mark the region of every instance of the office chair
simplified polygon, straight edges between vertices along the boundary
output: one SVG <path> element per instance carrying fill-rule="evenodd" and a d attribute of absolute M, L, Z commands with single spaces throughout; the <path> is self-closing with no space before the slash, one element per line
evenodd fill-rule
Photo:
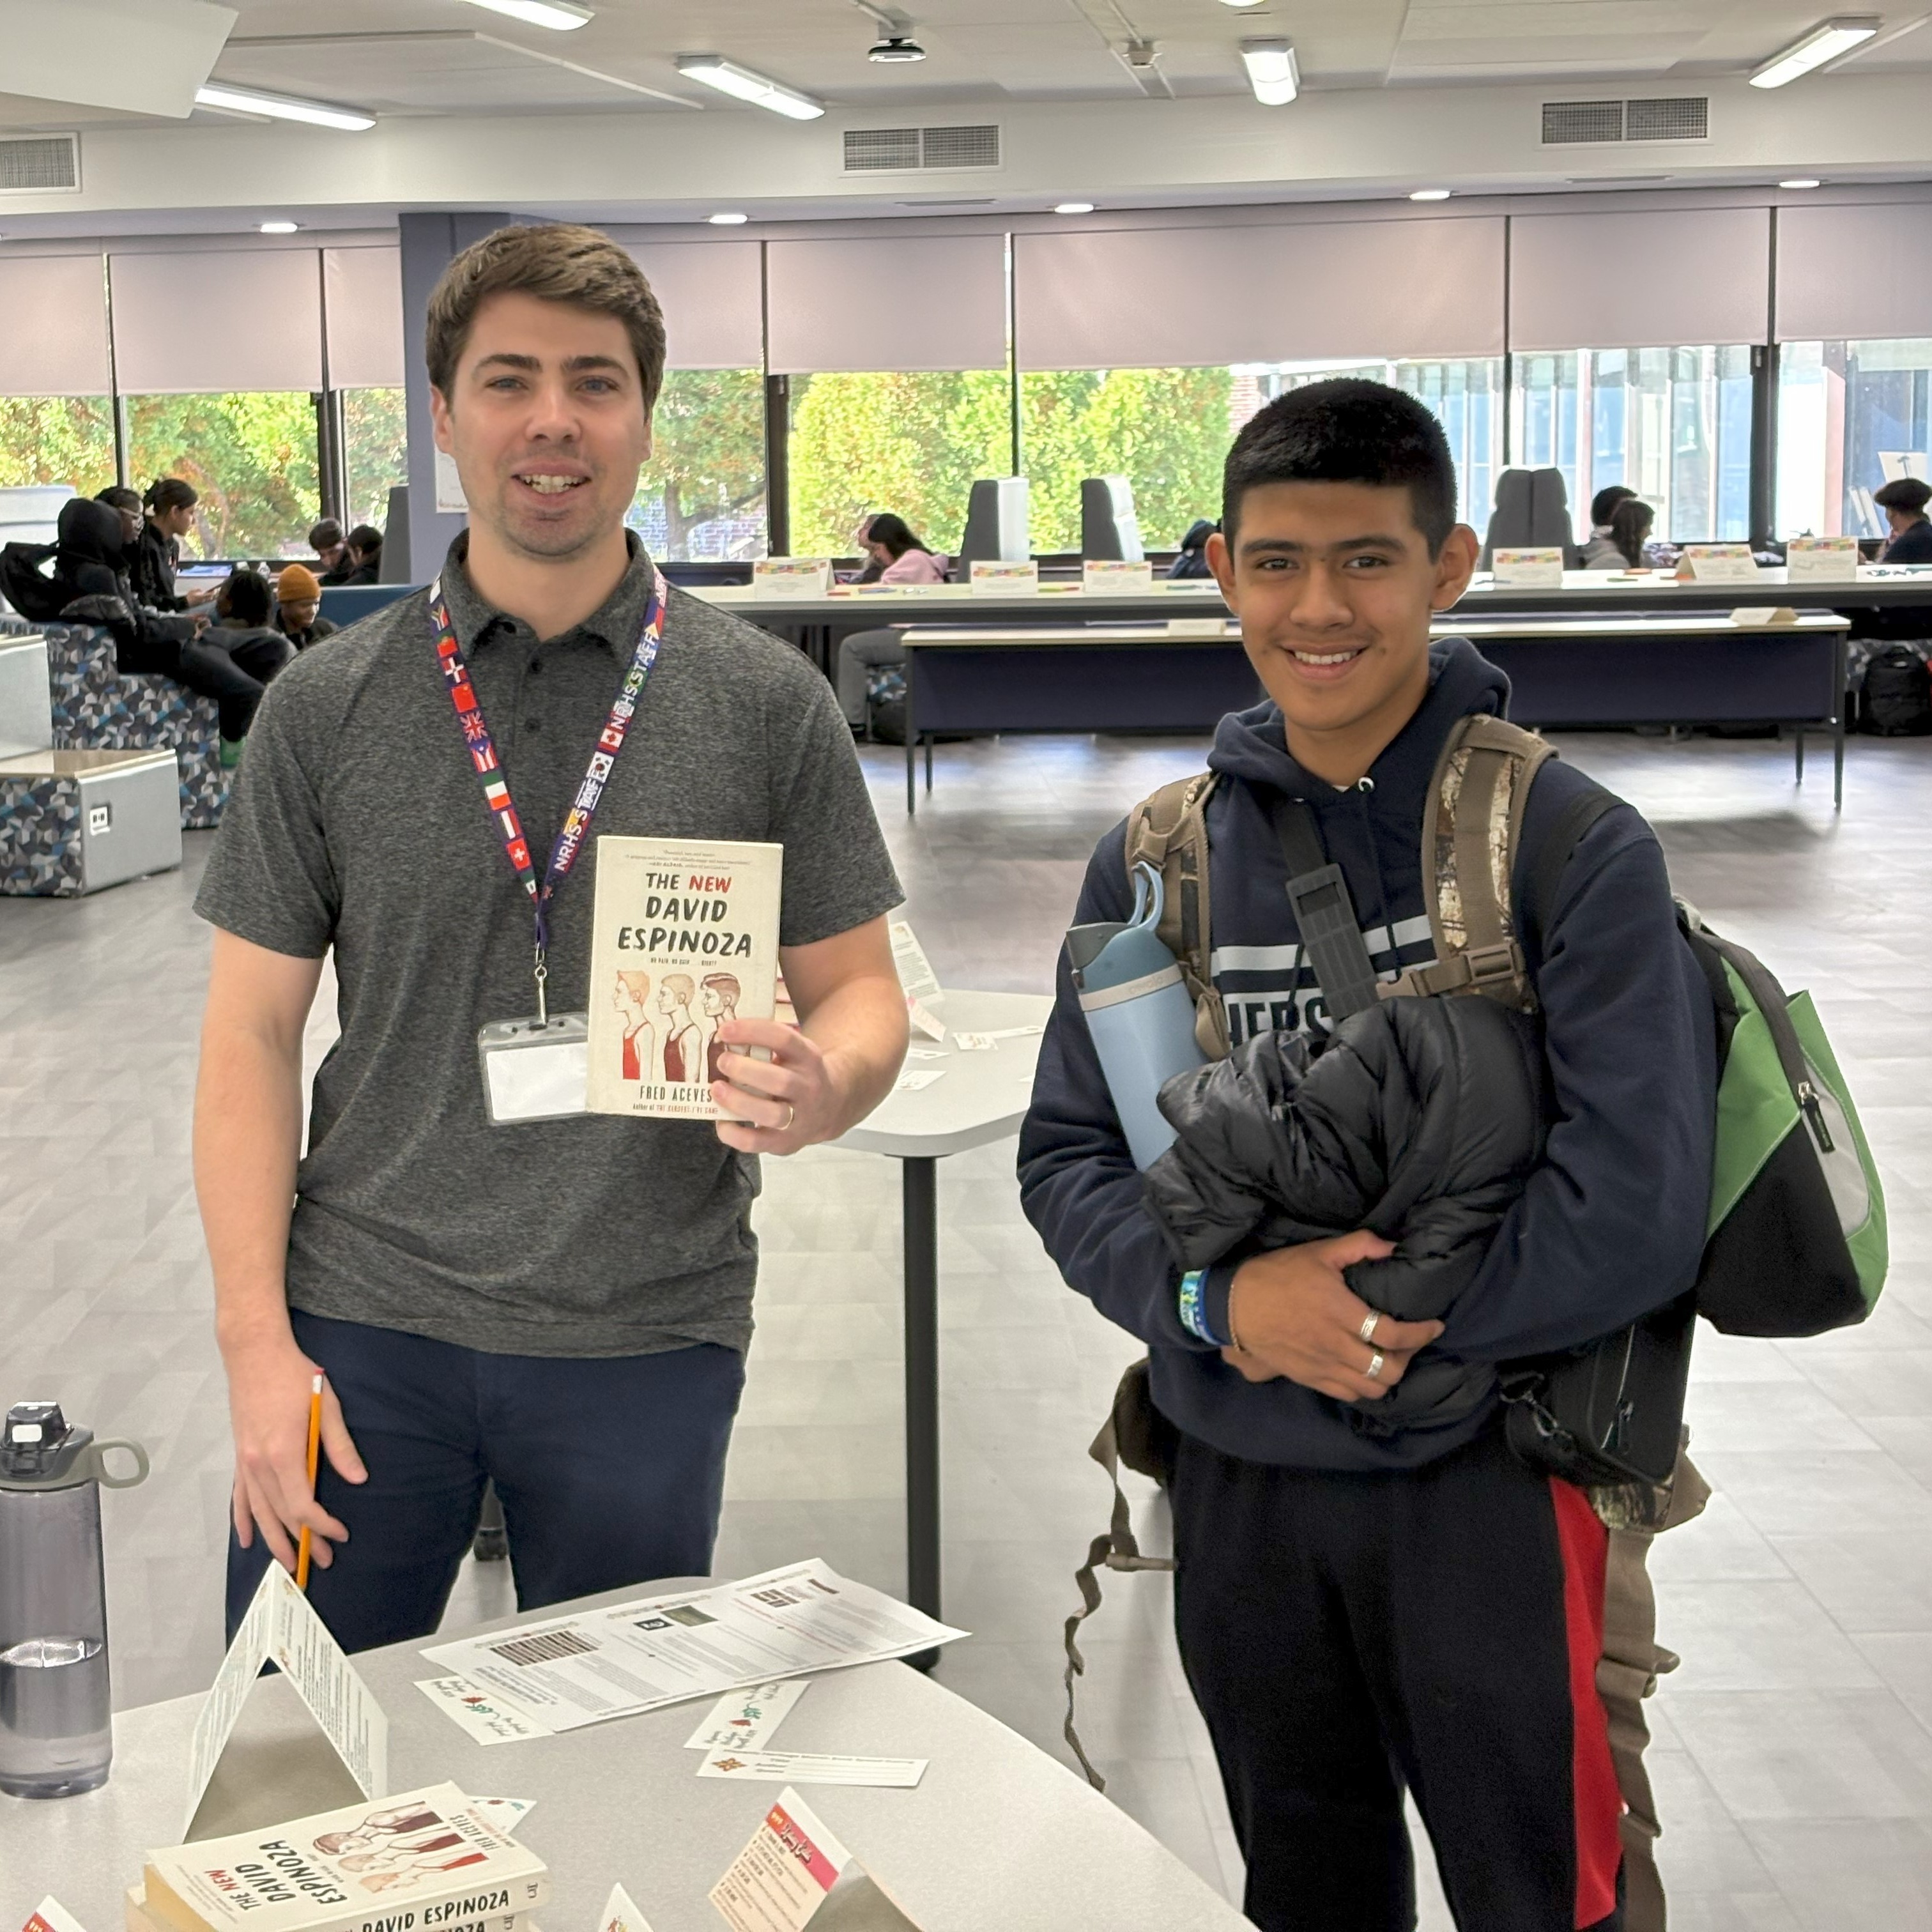
<path fill-rule="evenodd" d="M 964 530 L 953 560 L 953 574 L 958 581 L 970 578 L 971 562 L 978 560 L 1024 561 L 1030 556 L 1028 481 L 1023 476 L 976 480 L 971 486 Z"/>
<path fill-rule="evenodd" d="M 1145 557 L 1136 518 L 1132 484 L 1125 476 L 1114 476 L 1084 478 L 1081 485 L 1082 518 L 1082 556 L 1085 560 L 1141 561 Z"/>

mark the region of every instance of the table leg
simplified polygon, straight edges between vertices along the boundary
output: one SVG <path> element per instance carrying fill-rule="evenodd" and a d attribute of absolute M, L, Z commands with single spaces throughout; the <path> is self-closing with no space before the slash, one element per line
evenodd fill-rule
<path fill-rule="evenodd" d="M 902 1160 L 904 1331 L 908 1570 L 908 1599 L 915 1607 L 935 1618 L 941 1614 L 940 1516 L 938 1362 L 936 1158 L 910 1156 Z M 908 1659 L 918 1669 L 929 1670 L 939 1654 L 935 1649 Z"/>
<path fill-rule="evenodd" d="M 1804 780 L 1804 766 L 1806 728 L 1802 722 L 1796 728 L 1795 784 L 1801 788 Z"/>
<path fill-rule="evenodd" d="M 1846 634 L 1840 633 L 1836 646 L 1837 685 L 1839 695 L 1834 725 L 1834 812 L 1842 809 L 1844 772 L 1850 694 L 1846 688 L 1848 681 L 1848 644 Z"/>
<path fill-rule="evenodd" d="M 932 788 L 932 754 L 933 735 L 930 734 L 922 734 L 924 748 L 925 767 L 925 790 L 929 796 Z"/>
<path fill-rule="evenodd" d="M 916 816 L 916 753 L 915 736 L 908 722 L 905 734 L 905 771 L 908 816 Z"/>

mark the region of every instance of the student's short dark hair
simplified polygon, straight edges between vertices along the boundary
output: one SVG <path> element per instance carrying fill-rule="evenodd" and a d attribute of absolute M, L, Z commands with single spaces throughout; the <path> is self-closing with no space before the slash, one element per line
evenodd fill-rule
<path fill-rule="evenodd" d="M 191 484 L 182 478 L 170 477 L 158 479 L 150 484 L 141 499 L 145 507 L 163 514 L 179 508 L 191 508 L 199 501 L 198 494 Z"/>
<path fill-rule="evenodd" d="M 880 544 L 890 551 L 896 560 L 910 550 L 927 551 L 928 547 L 920 539 L 904 520 L 893 512 L 874 514 L 868 520 L 865 535 L 868 542 Z"/>
<path fill-rule="evenodd" d="M 317 552 L 341 544 L 344 540 L 342 526 L 338 520 L 332 517 L 320 520 L 312 526 L 308 533 L 307 541 L 310 548 Z"/>
<path fill-rule="evenodd" d="M 1932 488 L 1922 479 L 1905 476 L 1886 483 L 1874 493 L 1874 502 L 1882 508 L 1896 508 L 1912 512 L 1924 512 L 1928 502 L 1932 502 Z"/>
<path fill-rule="evenodd" d="M 1608 525 L 1617 507 L 1622 502 L 1635 498 L 1638 493 L 1628 486 L 1613 484 L 1598 490 L 1592 498 L 1590 505 L 1590 517 L 1593 527 Z"/>
<path fill-rule="evenodd" d="M 250 568 L 238 566 L 222 584 L 218 601 L 225 614 L 249 627 L 260 627 L 268 624 L 272 608 L 272 594 L 266 579 Z"/>
<path fill-rule="evenodd" d="M 140 494 L 127 486 L 113 485 L 106 488 L 96 494 L 94 500 L 118 510 L 139 515 L 143 508 Z"/>
<path fill-rule="evenodd" d="M 383 535 L 380 530 L 366 524 L 356 526 L 349 532 L 345 541 L 348 547 L 364 556 L 379 554 L 382 547 Z"/>
<path fill-rule="evenodd" d="M 1238 434 L 1224 467 L 1222 526 L 1231 547 L 1235 542 L 1242 498 L 1252 488 L 1276 483 L 1340 482 L 1408 490 L 1414 522 L 1436 556 L 1456 523 L 1456 483 L 1450 447 L 1438 421 L 1424 405 L 1402 391 L 1362 378 L 1333 378 L 1291 391 L 1264 406 Z"/>

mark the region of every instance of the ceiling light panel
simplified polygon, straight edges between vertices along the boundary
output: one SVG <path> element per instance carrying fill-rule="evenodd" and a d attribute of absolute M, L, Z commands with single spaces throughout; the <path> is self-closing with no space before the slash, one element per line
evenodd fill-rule
<path fill-rule="evenodd" d="M 675 63 L 678 73 L 739 100 L 795 120 L 819 118 L 826 112 L 823 104 L 766 76 L 712 54 L 678 56 Z"/>
<path fill-rule="evenodd" d="M 196 89 L 196 104 L 214 110 L 303 123 L 344 131 L 362 131 L 374 126 L 374 117 L 358 110 L 288 96 L 274 94 L 212 81 Z"/>
<path fill-rule="evenodd" d="M 1846 53 L 1875 36 L 1882 22 L 1875 16 L 1839 16 L 1824 22 L 1756 70 L 1750 76 L 1750 85 L 1762 88 L 1774 88 L 1787 84 Z"/>
<path fill-rule="evenodd" d="M 570 0 L 467 0 L 469 4 L 529 25 L 561 32 L 573 31 L 583 26 L 595 16 L 592 8 L 570 3 Z"/>
<path fill-rule="evenodd" d="M 1257 38 L 1242 40 L 1240 52 L 1254 95 L 1263 105 L 1285 105 L 1294 100 L 1299 92 L 1298 64 L 1293 46 L 1284 38 Z"/>

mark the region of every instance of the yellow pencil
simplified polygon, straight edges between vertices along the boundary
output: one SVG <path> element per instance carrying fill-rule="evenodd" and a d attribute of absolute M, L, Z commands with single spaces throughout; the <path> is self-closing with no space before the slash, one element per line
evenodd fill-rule
<path fill-rule="evenodd" d="M 320 1373 L 313 1378 L 307 1450 L 307 1474 L 313 1499 L 319 1468 L 320 1438 L 324 1378 Z M 295 1580 L 298 1589 L 305 1592 L 310 1569 L 311 1531 L 306 1524 L 301 1530 Z"/>

